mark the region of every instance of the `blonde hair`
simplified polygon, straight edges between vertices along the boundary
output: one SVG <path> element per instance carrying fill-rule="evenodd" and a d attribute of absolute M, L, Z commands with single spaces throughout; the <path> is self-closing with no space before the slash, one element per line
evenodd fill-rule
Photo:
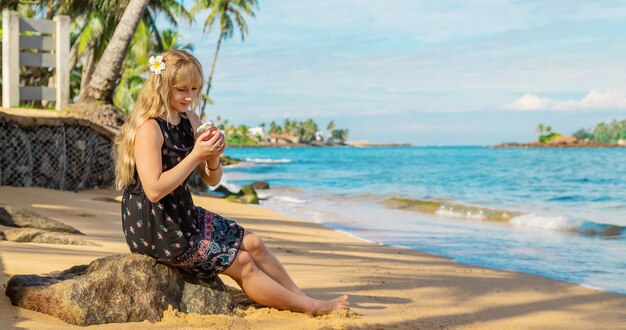
<path fill-rule="evenodd" d="M 131 114 L 127 118 L 119 133 L 115 137 L 113 149 L 113 157 L 115 161 L 115 187 L 119 190 L 123 189 L 133 181 L 135 170 L 134 145 L 137 129 L 149 119 L 161 117 L 165 113 L 169 119 L 170 112 L 169 93 L 172 88 L 198 88 L 198 95 L 192 102 L 192 112 L 198 107 L 202 96 L 203 76 L 202 67 L 196 58 L 185 51 L 179 50 L 171 50 L 161 54 L 166 67 L 160 74 L 150 73 Z"/>

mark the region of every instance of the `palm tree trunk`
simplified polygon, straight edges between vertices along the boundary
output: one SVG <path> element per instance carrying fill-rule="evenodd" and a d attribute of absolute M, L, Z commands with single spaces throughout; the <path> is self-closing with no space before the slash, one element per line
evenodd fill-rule
<path fill-rule="evenodd" d="M 211 86 L 212 78 L 214 71 L 217 58 L 221 43 L 222 40 L 224 35 L 224 31 L 222 30 L 219 37 L 213 61 L 211 68 L 211 70 L 207 84 L 207 86 L 205 96 L 203 99 L 203 103 L 202 105 L 200 117 L 201 119 L 204 117 L 205 109 Z"/>
<path fill-rule="evenodd" d="M 149 0 L 130 0 L 119 23 L 116 28 L 113 35 L 106 48 L 96 68 L 92 79 L 89 83 L 87 90 L 81 99 L 85 101 L 100 101 L 111 104 L 114 90 L 121 71 L 121 66 L 132 38 L 136 30 L 138 24 L 145 10 Z"/>
<path fill-rule="evenodd" d="M 91 80 L 95 67 L 95 52 L 96 54 L 95 45 L 95 41 L 91 41 L 87 48 L 87 54 L 86 52 L 87 58 L 85 64 L 82 69 L 81 77 L 81 81 L 80 92 L 79 98 L 83 98 L 88 88 L 88 85 Z"/>

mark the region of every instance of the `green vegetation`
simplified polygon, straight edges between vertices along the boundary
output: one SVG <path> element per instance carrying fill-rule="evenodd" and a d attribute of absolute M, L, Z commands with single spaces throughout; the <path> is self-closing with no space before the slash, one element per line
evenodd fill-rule
<path fill-rule="evenodd" d="M 557 137 L 562 136 L 561 134 L 554 132 L 553 133 L 542 135 L 539 137 L 539 141 L 542 143 L 544 143 L 548 142 Z"/>
<path fill-rule="evenodd" d="M 243 41 L 248 32 L 248 27 L 243 15 L 245 14 L 251 17 L 255 17 L 254 9 L 258 9 L 258 0 L 196 0 L 193 9 L 190 11 L 194 14 L 200 11 L 208 9 L 211 10 L 204 23 L 203 31 L 210 30 L 217 20 L 219 23 L 219 37 L 214 55 L 213 61 L 206 87 L 202 104 L 200 117 L 204 120 L 205 109 L 209 94 L 218 54 L 222 40 L 230 39 L 234 33 L 235 27 L 237 27 L 241 35 L 241 40 Z"/>
<path fill-rule="evenodd" d="M 194 44 L 180 44 L 180 36 L 177 30 L 179 22 L 191 24 L 193 20 L 198 19 L 198 13 L 208 12 L 202 32 L 211 33 L 211 27 L 217 23 L 220 36 L 203 100 L 202 111 L 207 103 L 214 103 L 208 96 L 220 42 L 233 36 L 236 27 L 240 31 L 242 40 L 249 31 L 243 15 L 255 16 L 254 10 L 258 8 L 258 0 L 195 0 L 193 9 L 187 12 L 181 0 L 156 1 L 152 0 L 106 1 L 87 1 L 60 0 L 56 1 L 0 1 L 0 10 L 8 9 L 18 11 L 20 17 L 51 19 L 57 15 L 68 15 L 72 20 L 70 27 L 70 99 L 74 101 L 100 101 L 111 104 L 126 114 L 130 112 L 142 88 L 148 69 L 148 60 L 150 56 L 172 49 L 183 49 L 193 51 Z M 29 86 L 47 86 L 55 71 L 45 68 L 30 68 L 22 67 L 20 72 L 22 83 Z M 46 108 L 50 102 L 42 101 L 24 101 L 21 106 L 31 108 Z M 170 25 L 165 28 L 156 24 L 158 17 L 164 17 Z M 123 15 L 127 10 L 132 13 L 123 21 Z"/>
<path fill-rule="evenodd" d="M 626 120 L 618 121 L 614 118 L 613 121 L 607 124 L 603 122 L 598 124 L 594 127 L 590 129 L 581 129 L 572 135 L 580 140 L 589 139 L 588 140 L 602 143 L 617 144 L 619 140 L 626 141 Z"/>
<path fill-rule="evenodd" d="M 225 133 L 225 137 L 227 145 L 236 146 L 246 146 L 255 145 L 260 141 L 249 136 L 249 129 L 246 125 L 241 125 L 237 126 L 228 124 L 226 125 L 222 125 L 221 129 L 223 129 Z"/>
<path fill-rule="evenodd" d="M 626 120 L 619 121 L 614 119 L 609 123 L 605 123 L 603 122 L 598 124 L 594 127 L 587 129 L 581 129 L 575 132 L 572 136 L 576 138 L 579 141 L 583 141 L 583 143 L 594 143 L 592 142 L 603 144 L 623 144 L 626 139 Z M 539 124 L 534 131 L 539 134 L 539 142 L 546 143 L 562 135 L 553 131 L 551 127 L 543 124 Z"/>
<path fill-rule="evenodd" d="M 257 126 L 262 130 L 257 129 L 251 134 L 251 128 L 245 125 L 236 125 L 232 124 L 227 120 L 223 120 L 218 116 L 215 120 L 217 127 L 225 132 L 226 140 L 229 145 L 234 146 L 246 146 L 255 145 L 261 143 L 280 143 L 281 140 L 286 143 L 314 144 L 321 145 L 339 145 L 344 144 L 348 137 L 349 132 L 348 129 L 335 129 L 334 121 L 331 121 L 327 127 L 330 132 L 325 139 L 319 129 L 319 125 L 312 119 L 308 119 L 304 121 L 299 121 L 286 118 L 282 126 L 273 121 L 268 125 L 261 123 Z M 265 127 L 269 127 L 266 136 L 265 131 Z"/>
<path fill-rule="evenodd" d="M 542 124 L 540 124 L 536 127 L 535 132 L 539 134 L 539 142 L 544 143 L 548 142 L 554 138 L 555 138 L 562 135 L 558 133 L 552 131 L 552 127 Z"/>
<path fill-rule="evenodd" d="M 66 15 L 72 18 L 70 29 L 70 42 L 71 46 L 69 62 L 70 70 L 70 99 L 75 100 L 84 97 L 88 84 L 94 80 L 97 65 L 105 54 L 105 50 L 109 44 L 120 41 L 113 38 L 115 30 L 122 22 L 122 16 L 128 6 L 135 5 L 127 1 L 117 1 L 84 2 L 68 0 L 54 1 L 9 1 L 0 3 L 0 9 L 16 10 L 21 17 L 51 19 L 57 15 Z M 145 10 L 141 12 L 137 27 L 129 26 L 134 32 L 129 48 L 123 48 L 123 65 L 112 69 L 118 78 L 114 80 L 114 92 L 111 96 L 113 104 L 123 112 L 128 113 L 142 86 L 149 56 L 172 48 L 193 49 L 192 45 L 182 45 L 176 41 L 180 37 L 176 31 L 178 21 L 191 22 L 192 16 L 183 6 L 181 1 L 148 1 Z M 22 81 L 29 86 L 47 85 L 55 71 L 44 68 L 28 68 L 22 67 L 21 72 Z M 156 18 L 159 14 L 167 18 L 174 30 L 163 29 L 156 24 Z M 29 107 L 46 107 L 47 102 L 35 101 L 24 101 L 23 105 Z"/>

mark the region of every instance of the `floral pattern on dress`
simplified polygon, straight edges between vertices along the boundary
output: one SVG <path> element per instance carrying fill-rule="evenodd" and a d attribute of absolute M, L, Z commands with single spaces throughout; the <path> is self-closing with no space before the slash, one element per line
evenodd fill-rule
<path fill-rule="evenodd" d="M 211 278 L 227 269 L 234 261 L 239 250 L 244 233 L 244 229 L 233 221 L 194 205 L 189 191 L 186 186 L 187 178 L 180 186 L 154 204 L 146 196 L 136 171 L 134 180 L 124 191 L 122 203 L 122 224 L 127 243 L 132 252 L 151 256 L 163 263 L 178 267 L 201 278 Z M 185 118 L 181 118 L 179 125 L 172 125 L 161 119 L 157 119 L 164 137 L 164 143 L 161 149 L 163 170 L 172 169 L 190 153 L 194 143 L 191 123 Z"/>

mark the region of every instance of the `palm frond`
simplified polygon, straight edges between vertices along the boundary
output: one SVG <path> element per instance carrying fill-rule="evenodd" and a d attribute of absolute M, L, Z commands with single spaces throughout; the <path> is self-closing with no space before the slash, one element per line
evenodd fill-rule
<path fill-rule="evenodd" d="M 103 21 L 103 17 L 99 13 L 95 12 L 90 15 L 89 19 L 85 22 L 85 26 L 82 33 L 80 37 L 78 48 L 78 54 L 81 55 L 84 51 L 87 46 L 91 43 L 96 43 L 103 36 L 104 28 Z"/>

